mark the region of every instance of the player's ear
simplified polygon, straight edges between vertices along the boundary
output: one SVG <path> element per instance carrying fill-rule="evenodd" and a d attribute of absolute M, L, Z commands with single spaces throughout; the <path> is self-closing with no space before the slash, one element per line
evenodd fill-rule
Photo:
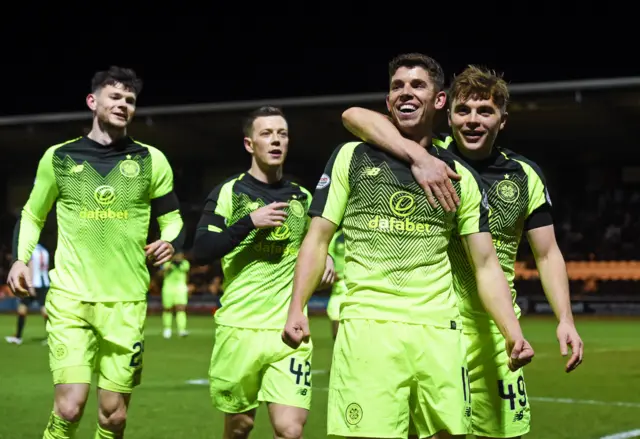
<path fill-rule="evenodd" d="M 91 111 L 95 111 L 97 108 L 97 97 L 95 94 L 91 93 L 87 95 L 86 99 L 86 103 L 89 108 Z"/>
<path fill-rule="evenodd" d="M 448 126 L 450 127 L 452 126 L 451 115 L 451 111 L 449 107 L 447 110 L 447 116 Z"/>
<path fill-rule="evenodd" d="M 387 94 L 385 99 L 386 103 L 387 110 L 390 114 L 391 112 L 391 107 L 390 103 L 389 94 Z"/>
<path fill-rule="evenodd" d="M 254 153 L 254 149 L 253 147 L 252 140 L 248 137 L 244 137 L 244 144 L 246 151 L 252 154 Z"/>
<path fill-rule="evenodd" d="M 508 118 L 508 114 L 505 110 L 503 113 L 502 111 L 501 117 L 500 130 L 504 129 L 505 126 Z"/>
<path fill-rule="evenodd" d="M 435 99 L 435 108 L 438 110 L 445 108 L 447 96 L 445 92 L 441 91 L 436 94 Z"/>

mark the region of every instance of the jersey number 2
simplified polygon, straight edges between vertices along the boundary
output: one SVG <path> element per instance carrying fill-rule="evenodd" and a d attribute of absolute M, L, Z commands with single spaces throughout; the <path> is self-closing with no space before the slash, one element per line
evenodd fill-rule
<path fill-rule="evenodd" d="M 144 346 L 143 342 L 136 342 L 133 346 L 133 350 L 135 351 L 132 355 L 129 367 L 133 367 L 135 368 L 140 366 L 142 362 L 142 358 L 141 358 L 144 351 Z"/>

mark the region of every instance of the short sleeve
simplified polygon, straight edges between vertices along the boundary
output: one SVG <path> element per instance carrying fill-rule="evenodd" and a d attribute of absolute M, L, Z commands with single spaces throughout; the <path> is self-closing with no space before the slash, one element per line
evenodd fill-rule
<path fill-rule="evenodd" d="M 324 218 L 339 226 L 342 221 L 350 191 L 349 180 L 349 171 L 355 148 L 362 142 L 349 142 L 338 147 L 334 152 L 325 167 L 325 170 L 317 184 L 309 212 L 310 217 L 319 216 Z"/>
<path fill-rule="evenodd" d="M 456 161 L 456 171 L 461 177 L 460 184 L 460 205 L 456 212 L 457 216 L 458 232 L 461 236 L 483 232 L 489 232 L 489 206 L 486 186 L 479 175 L 470 168 Z"/>
<path fill-rule="evenodd" d="M 544 175 L 538 166 L 532 162 L 519 161 L 523 168 L 528 180 L 528 185 L 529 201 L 527 209 L 527 216 L 529 216 L 541 207 L 545 205 L 550 209 L 552 205 Z"/>
<path fill-rule="evenodd" d="M 552 204 L 544 175 L 539 167 L 534 162 L 527 160 L 518 160 L 524 171 L 527 176 L 529 200 L 526 213 L 525 230 L 529 230 L 553 224 L 551 211 Z"/>
<path fill-rule="evenodd" d="M 152 161 L 152 176 L 150 188 L 150 198 L 153 199 L 161 197 L 168 194 L 173 191 L 173 171 L 165 155 L 159 150 L 153 147 L 149 147 L 148 146 Z"/>

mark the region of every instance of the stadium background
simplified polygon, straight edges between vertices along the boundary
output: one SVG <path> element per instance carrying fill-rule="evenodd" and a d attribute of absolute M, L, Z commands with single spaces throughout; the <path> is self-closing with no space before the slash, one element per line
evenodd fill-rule
<path fill-rule="evenodd" d="M 572 375 L 564 376 L 555 338 L 555 331 L 526 242 L 521 246 L 517 274 L 517 286 L 525 315 L 522 323 L 539 356 L 527 370 L 528 390 L 533 409 L 532 438 L 600 438 L 631 431 L 617 438 L 640 436 L 640 341 L 640 288 L 640 152 L 637 147 L 637 121 L 640 114 L 640 77 L 622 77 L 595 67 L 573 80 L 569 60 L 554 79 L 528 70 L 528 75 L 511 75 L 510 119 L 498 142 L 536 161 L 545 171 L 553 204 L 558 242 L 568 262 L 573 304 L 579 328 L 587 346 L 585 363 Z M 355 88 L 347 84 L 321 88 L 313 97 L 302 85 L 288 89 L 284 80 L 268 96 L 220 92 L 211 105 L 193 90 L 206 88 L 206 80 L 200 77 L 181 99 L 144 90 L 130 135 L 163 150 L 174 168 L 176 187 L 189 234 L 188 247 L 207 192 L 230 173 L 247 169 L 249 158 L 242 145 L 241 124 L 244 114 L 263 103 L 282 106 L 290 123 L 291 141 L 285 172 L 312 190 L 334 146 L 353 138 L 341 125 L 340 113 L 349 106 L 359 105 L 383 111 L 384 92 L 353 94 L 349 91 L 384 90 L 386 56 L 378 56 L 375 68 L 382 73 Z M 221 437 L 221 418 L 211 407 L 203 379 L 206 375 L 214 330 L 210 314 L 221 292 L 219 266 L 194 267 L 191 274 L 190 323 L 192 336 L 184 340 L 161 340 L 159 319 L 152 315 L 148 324 L 144 384 L 135 395 L 127 434 L 136 438 L 167 437 L 180 438 Z M 0 143 L 4 155 L 0 163 L 0 280 L 5 281 L 9 266 L 11 236 L 16 217 L 30 190 L 38 160 L 46 147 L 88 132 L 91 117 L 80 105 L 91 72 L 106 65 L 87 70 L 76 89 L 75 103 L 50 102 L 34 111 L 23 101 L 19 112 L 3 109 L 0 119 Z M 0 404 L 0 438 L 32 438 L 40 434 L 50 408 L 51 390 L 45 348 L 29 342 L 19 347 L 0 345 L 0 394 L 6 396 Z M 314 361 L 314 403 L 306 438 L 324 438 L 327 376 L 331 355 L 330 329 L 323 313 L 328 293 L 319 291 L 310 307 L 317 315 L 312 322 L 316 346 Z M 0 289 L 0 329 L 8 335 L 13 330 L 15 302 L 5 286 Z M 55 251 L 55 212 L 51 214 L 41 240 L 51 252 Z M 26 337 L 34 340 L 45 334 L 35 315 L 27 322 Z M 88 437 L 94 425 L 95 403 L 90 403 L 80 432 Z M 158 284 L 155 276 L 149 294 L 151 315 L 159 307 Z M 465 66 L 464 53 L 443 63 L 448 73 Z M 260 416 L 255 437 L 268 437 L 265 413 Z M 330 70 L 319 69 L 313 78 L 339 82 Z M 500 69 L 495 53 L 481 62 Z M 217 74 L 216 88 L 227 88 Z M 440 114 L 440 130 L 446 130 L 445 118 Z M 407 49 L 386 49 L 387 56 Z M 439 59 L 438 52 L 421 49 Z"/>

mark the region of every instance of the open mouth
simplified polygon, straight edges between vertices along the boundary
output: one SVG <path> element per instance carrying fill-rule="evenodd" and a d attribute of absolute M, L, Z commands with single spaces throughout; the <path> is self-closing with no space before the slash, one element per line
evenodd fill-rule
<path fill-rule="evenodd" d="M 276 149 L 269 151 L 269 155 L 274 158 L 278 158 L 282 157 L 282 151 L 277 149 Z"/>
<path fill-rule="evenodd" d="M 126 115 L 122 113 L 113 113 L 114 116 L 119 119 L 124 121 L 125 120 L 127 119 Z"/>
<path fill-rule="evenodd" d="M 477 142 L 481 140 L 485 133 L 480 131 L 471 130 L 467 130 L 462 132 L 463 135 L 466 141 L 474 143 Z"/>
<path fill-rule="evenodd" d="M 399 111 L 404 114 L 409 114 L 413 113 L 418 110 L 417 109 L 418 107 L 417 106 L 413 104 L 406 103 L 401 105 L 400 104 Z"/>

